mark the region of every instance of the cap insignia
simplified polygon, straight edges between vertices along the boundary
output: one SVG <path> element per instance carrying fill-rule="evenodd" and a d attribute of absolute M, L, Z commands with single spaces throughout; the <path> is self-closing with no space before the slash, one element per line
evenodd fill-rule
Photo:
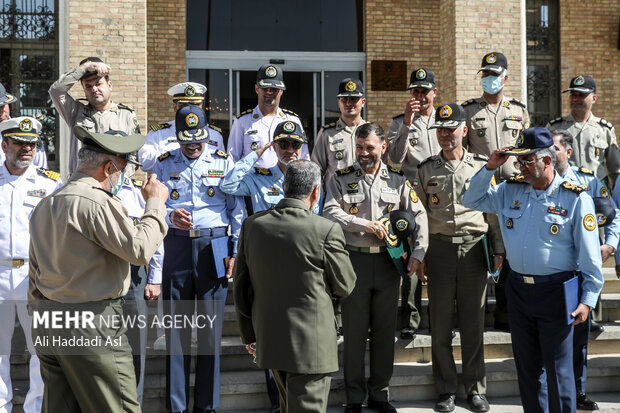
<path fill-rule="evenodd" d="M 440 113 L 440 117 L 444 119 L 447 118 L 449 118 L 452 114 L 452 110 L 450 106 L 446 105 L 445 105 L 441 108 Z"/>
<path fill-rule="evenodd" d="M 416 79 L 421 80 L 426 79 L 427 75 L 426 71 L 423 69 L 419 69 L 416 73 Z"/>
<path fill-rule="evenodd" d="M 191 86 L 187 86 L 184 91 L 185 96 L 192 97 L 190 96 L 195 96 L 196 92 L 195 88 L 194 87 L 190 85 Z"/>
<path fill-rule="evenodd" d="M 349 92 L 353 92 L 356 91 L 357 87 L 357 85 L 352 81 L 348 81 L 346 85 L 345 86 L 345 90 Z"/>
<path fill-rule="evenodd" d="M 273 66 L 268 66 L 265 71 L 265 74 L 268 78 L 272 78 L 276 77 L 277 73 L 277 69 Z"/>
<path fill-rule="evenodd" d="M 584 77 L 580 75 L 575 79 L 574 84 L 576 86 L 580 86 L 584 84 L 585 82 L 585 81 Z"/>
<path fill-rule="evenodd" d="M 497 58 L 496 57 L 494 54 L 491 54 L 487 56 L 486 61 L 489 64 L 493 64 L 495 63 Z"/>
<path fill-rule="evenodd" d="M 31 132 L 33 127 L 32 123 L 29 119 L 25 119 L 21 121 L 19 125 L 19 128 L 21 132 Z"/>
<path fill-rule="evenodd" d="M 185 119 L 186 123 L 187 126 L 191 128 L 197 126 L 199 121 L 197 115 L 193 113 L 191 113 L 187 115 Z"/>
<path fill-rule="evenodd" d="M 288 133 L 294 132 L 295 128 L 295 126 L 293 122 L 288 121 L 286 122 L 285 122 L 283 126 L 283 130 Z"/>

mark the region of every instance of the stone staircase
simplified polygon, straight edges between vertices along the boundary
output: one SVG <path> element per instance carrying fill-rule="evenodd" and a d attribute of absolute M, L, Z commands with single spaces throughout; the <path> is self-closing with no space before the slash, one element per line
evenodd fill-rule
<path fill-rule="evenodd" d="M 590 336 L 589 351 L 588 392 L 604 412 L 620 412 L 620 281 L 616 277 L 612 266 L 604 268 L 605 284 L 602 295 L 604 332 Z M 235 412 L 268 412 L 269 403 L 265 390 L 264 373 L 255 365 L 239 339 L 231 293 L 229 292 L 225 314 L 221 355 L 221 405 L 218 411 Z M 426 330 L 427 322 L 426 309 L 428 300 L 423 297 L 422 322 L 422 331 L 413 341 L 395 340 L 395 367 L 390 389 L 390 398 L 402 413 L 424 411 L 431 413 L 435 397 L 431 362 L 431 339 Z M 487 377 L 487 394 L 494 412 L 521 412 L 516 374 L 512 354 L 510 334 L 492 330 L 494 309 L 493 285 L 490 285 L 485 324 L 484 340 Z M 143 411 L 155 413 L 166 412 L 164 399 L 165 389 L 165 352 L 152 349 L 152 339 L 148 350 Z M 21 405 L 28 387 L 28 355 L 13 355 L 11 359 L 14 394 L 14 412 L 22 412 Z M 345 401 L 343 374 L 341 370 L 333 375 L 329 412 L 342 412 L 341 404 Z M 460 339 L 458 330 L 453 342 L 455 360 L 460 360 Z M 465 393 L 461 390 L 457 400 L 457 411 L 466 411 Z M 16 333 L 14 339 L 14 348 L 24 348 L 22 334 Z"/>

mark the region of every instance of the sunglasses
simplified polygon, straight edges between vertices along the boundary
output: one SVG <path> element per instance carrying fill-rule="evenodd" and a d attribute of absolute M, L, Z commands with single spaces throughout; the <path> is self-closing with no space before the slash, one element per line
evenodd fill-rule
<path fill-rule="evenodd" d="M 537 162 L 538 160 L 539 159 L 535 159 L 531 160 L 523 160 L 525 161 L 518 160 L 513 163 L 516 169 L 517 168 L 523 167 L 525 168 Z"/>
<path fill-rule="evenodd" d="M 284 150 L 288 149 L 291 144 L 293 148 L 295 150 L 301 149 L 300 148 L 302 147 L 302 143 L 297 141 L 282 140 L 278 140 L 277 142 L 280 148 L 280 149 Z"/>

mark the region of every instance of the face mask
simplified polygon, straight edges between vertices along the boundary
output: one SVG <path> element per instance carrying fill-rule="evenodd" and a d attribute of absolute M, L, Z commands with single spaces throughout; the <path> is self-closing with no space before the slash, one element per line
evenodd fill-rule
<path fill-rule="evenodd" d="M 488 76 L 483 78 L 482 79 L 482 87 L 484 91 L 488 94 L 494 95 L 500 92 L 503 87 L 502 82 L 502 78 L 498 76 Z"/>
<path fill-rule="evenodd" d="M 112 183 L 109 177 L 107 178 L 110 186 L 110 192 L 114 194 L 115 195 L 117 195 L 121 188 L 124 181 L 124 170 L 120 175 L 115 185 L 112 185 Z M 118 171 L 118 169 L 114 163 L 113 161 L 114 168 Z"/>

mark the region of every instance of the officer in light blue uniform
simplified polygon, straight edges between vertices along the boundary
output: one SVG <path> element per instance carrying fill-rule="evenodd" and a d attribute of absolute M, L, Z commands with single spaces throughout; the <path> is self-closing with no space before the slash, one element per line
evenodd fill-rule
<path fill-rule="evenodd" d="M 603 282 L 596 216 L 592 198 L 576 185 L 563 179 L 554 171 L 555 151 L 550 132 L 544 128 L 529 128 L 517 140 L 517 148 L 505 148 L 494 151 L 489 161 L 472 179 L 463 199 L 465 206 L 498 215 L 507 255 L 511 268 L 506 285 L 509 320 L 522 403 L 525 412 L 576 412 L 576 394 L 572 359 L 573 355 L 573 324 L 585 322 L 601 291 Z M 572 312 L 575 322 L 568 324 L 563 283 L 574 278 L 577 271 L 581 271 L 579 304 Z M 490 187 L 491 179 L 496 169 L 510 159 L 507 155 L 519 156 L 516 163 L 522 174 L 496 186 Z"/>
<path fill-rule="evenodd" d="M 170 190 L 167 206 L 167 221 L 170 228 L 164 242 L 165 253 L 163 271 L 162 289 L 165 315 L 185 315 L 191 317 L 194 312 L 194 300 L 197 300 L 197 315 L 216 317 L 212 328 L 198 328 L 198 353 L 195 371 L 194 412 L 211 412 L 219 406 L 219 351 L 228 281 L 232 273 L 243 212 L 243 204 L 240 198 L 223 193 L 219 188 L 220 180 L 234 167 L 231 158 L 221 150 L 209 151 L 206 143 L 209 139 L 203 110 L 195 106 L 185 106 L 177 111 L 175 121 L 180 148 L 161 155 L 153 171 Z M 191 349 L 191 328 L 166 328 L 167 364 L 167 380 L 166 407 L 174 413 L 188 410 Z M 227 235 L 229 225 L 231 236 Z"/>
<path fill-rule="evenodd" d="M 124 311 L 126 315 L 147 317 L 148 313 L 145 299 L 154 300 L 159 296 L 161 289 L 161 284 L 164 247 L 162 243 L 151 259 L 148 266 L 148 274 L 146 268 L 142 266 L 131 265 L 131 284 L 128 292 L 124 297 Z M 128 329 L 126 334 L 132 349 L 134 367 L 136 379 L 138 402 L 142 405 L 144 389 L 145 365 L 148 328 L 133 327 Z M 127 210 L 128 215 L 136 224 L 144 213 L 146 203 L 141 193 L 143 181 L 127 178 L 119 179 L 120 190 L 117 194 L 122 204 Z"/>

